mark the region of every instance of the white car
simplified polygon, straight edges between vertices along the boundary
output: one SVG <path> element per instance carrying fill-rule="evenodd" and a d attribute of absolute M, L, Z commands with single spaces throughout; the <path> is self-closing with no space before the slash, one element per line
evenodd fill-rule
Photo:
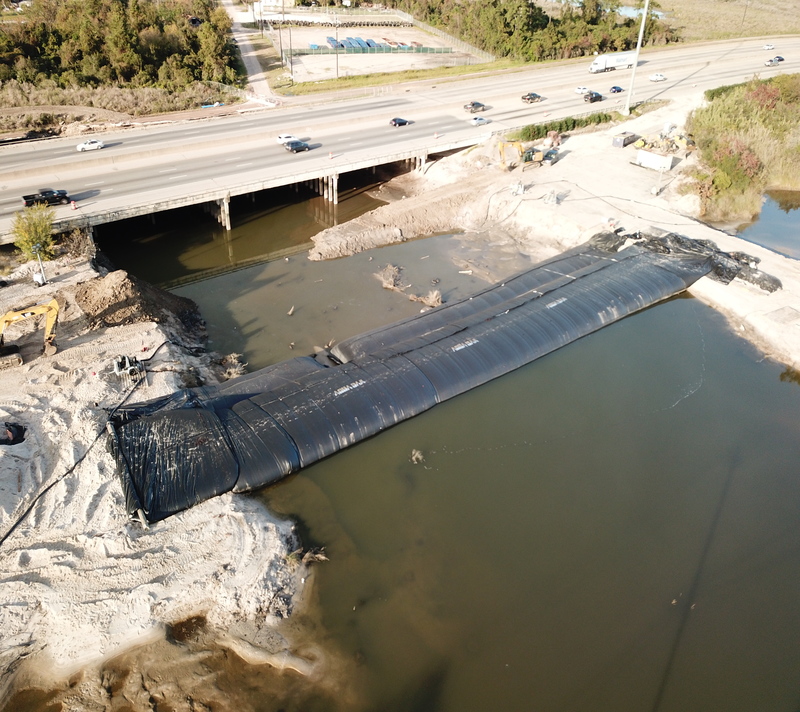
<path fill-rule="evenodd" d="M 649 80 L 653 82 L 657 82 L 666 81 L 666 76 L 660 73 L 654 73 L 649 76 Z"/>
<path fill-rule="evenodd" d="M 281 134 L 277 136 L 277 144 L 285 144 L 291 141 L 299 141 L 300 139 L 294 135 L 290 134 Z"/>
<path fill-rule="evenodd" d="M 588 93 L 590 91 L 587 87 L 583 86 L 579 86 L 575 88 L 575 93 L 584 95 Z"/>
<path fill-rule="evenodd" d="M 774 50 L 775 48 L 774 44 L 766 44 L 762 46 L 764 50 Z"/>
<path fill-rule="evenodd" d="M 86 141 L 77 145 L 76 149 L 78 152 L 82 152 L 90 150 L 98 150 L 104 148 L 104 144 L 102 141 L 94 139 L 90 139 Z"/>
<path fill-rule="evenodd" d="M 476 116 L 470 119 L 470 124 L 473 126 L 482 126 L 490 123 L 490 120 L 483 117 Z"/>

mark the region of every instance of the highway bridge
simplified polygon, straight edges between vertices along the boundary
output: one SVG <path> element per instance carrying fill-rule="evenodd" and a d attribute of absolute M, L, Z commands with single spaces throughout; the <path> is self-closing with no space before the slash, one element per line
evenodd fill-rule
<path fill-rule="evenodd" d="M 68 190 L 75 204 L 56 208 L 56 228 L 86 227 L 190 205 L 208 205 L 227 228 L 230 224 L 230 197 L 251 193 L 256 201 L 271 187 L 308 184 L 333 203 L 338 195 L 338 177 L 345 172 L 403 161 L 420 167 L 434 154 L 465 148 L 485 140 L 493 133 L 503 133 L 530 124 L 588 112 L 578 86 L 601 92 L 605 99 L 590 106 L 597 111 L 621 110 L 626 103 L 680 99 L 720 85 L 739 83 L 756 76 L 800 71 L 800 38 L 781 38 L 780 49 L 786 60 L 777 69 L 764 67 L 763 37 L 643 51 L 635 78 L 630 70 L 590 75 L 586 58 L 504 71 L 378 87 L 355 92 L 288 98 L 275 108 L 242 107 L 224 118 L 146 124 L 102 133 L 105 149 L 79 154 L 75 149 L 82 138 L 62 138 L 20 143 L 0 148 L 0 243 L 12 242 L 11 229 L 14 214 L 22 209 L 21 196 L 45 187 Z M 311 144 L 311 151 L 295 154 L 286 152 L 276 139 L 280 133 L 291 133 Z M 473 126 L 462 106 L 472 99 L 486 104 L 486 126 Z M 531 90 L 545 97 L 541 103 L 527 105 L 520 97 Z M 409 119 L 412 124 L 398 128 L 388 125 L 393 116 Z M 656 71 L 667 76 L 666 82 L 650 82 L 647 77 Z M 612 83 L 625 88 L 623 94 L 609 94 Z"/>

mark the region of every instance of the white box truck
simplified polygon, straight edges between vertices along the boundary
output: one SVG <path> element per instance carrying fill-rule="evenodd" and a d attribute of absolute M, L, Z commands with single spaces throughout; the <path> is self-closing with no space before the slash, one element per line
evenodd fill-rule
<path fill-rule="evenodd" d="M 589 68 L 590 73 L 596 73 L 615 70 L 619 68 L 632 68 L 634 64 L 636 55 L 634 50 L 625 52 L 602 54 L 595 57 Z"/>

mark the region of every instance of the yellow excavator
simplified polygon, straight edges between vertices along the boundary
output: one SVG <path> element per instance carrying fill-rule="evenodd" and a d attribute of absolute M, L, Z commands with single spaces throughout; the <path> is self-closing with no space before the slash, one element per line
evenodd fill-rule
<path fill-rule="evenodd" d="M 59 307 L 57 300 L 53 299 L 48 302 L 10 311 L 0 316 L 0 370 L 15 367 L 23 364 L 23 360 L 19 352 L 19 347 L 14 345 L 4 346 L 5 329 L 10 325 L 34 316 L 45 315 L 44 347 L 42 353 L 50 357 L 57 352 L 57 346 L 55 342 L 55 331 L 58 317 Z"/>
<path fill-rule="evenodd" d="M 511 147 L 515 149 L 517 153 L 517 158 L 521 159 L 524 153 L 524 149 L 521 142 L 517 141 L 499 141 L 498 143 L 501 165 L 506 166 L 506 148 Z"/>

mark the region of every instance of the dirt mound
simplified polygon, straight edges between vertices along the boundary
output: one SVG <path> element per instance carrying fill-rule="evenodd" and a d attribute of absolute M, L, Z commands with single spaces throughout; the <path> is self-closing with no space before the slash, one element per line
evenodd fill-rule
<path fill-rule="evenodd" d="M 178 333 L 191 343 L 203 342 L 206 336 L 205 325 L 196 304 L 191 300 L 168 293 L 130 275 L 122 270 L 117 270 L 81 284 L 75 292 L 75 300 L 85 315 L 92 329 L 117 326 L 150 321 L 161 324 Z"/>

